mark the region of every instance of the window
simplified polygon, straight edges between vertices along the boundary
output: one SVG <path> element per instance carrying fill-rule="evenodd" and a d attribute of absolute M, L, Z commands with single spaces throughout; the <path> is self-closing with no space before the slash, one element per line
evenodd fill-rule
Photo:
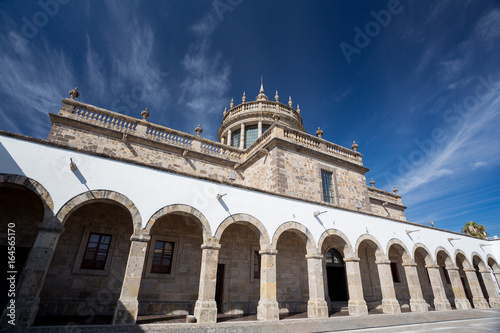
<path fill-rule="evenodd" d="M 398 264 L 395 262 L 391 262 L 390 264 L 392 276 L 393 278 L 393 282 L 396 283 L 400 283 L 401 281 L 399 274 Z"/>
<path fill-rule="evenodd" d="M 323 194 L 324 201 L 328 203 L 334 203 L 333 186 L 332 182 L 333 176 L 332 172 L 330 172 L 322 170 L 321 173 L 322 180 Z"/>
<path fill-rule="evenodd" d="M 239 130 L 235 130 L 237 131 L 232 132 L 231 137 L 231 146 L 238 148 L 239 148 L 240 144 L 240 135 L 241 131 Z"/>
<path fill-rule="evenodd" d="M 111 239 L 111 235 L 102 234 L 94 233 L 90 233 L 88 242 L 85 251 L 81 265 L 80 269 L 87 269 L 104 270 L 104 269 L 109 251 Z"/>
<path fill-rule="evenodd" d="M 326 254 L 326 264 L 329 266 L 343 266 L 343 261 L 342 256 L 339 251 L 335 250 L 337 249 L 331 248 Z"/>
<path fill-rule="evenodd" d="M 256 125 L 252 125 L 254 126 L 247 126 L 245 129 L 245 144 L 244 148 L 248 148 L 249 147 L 257 140 L 258 136 L 258 126 Z"/>
<path fill-rule="evenodd" d="M 253 275 L 254 279 L 260 279 L 261 263 L 261 256 L 258 251 L 254 251 L 253 270 Z"/>
<path fill-rule="evenodd" d="M 153 260 L 151 268 L 151 273 L 171 274 L 172 258 L 174 247 L 174 242 L 156 241 L 154 251 Z"/>

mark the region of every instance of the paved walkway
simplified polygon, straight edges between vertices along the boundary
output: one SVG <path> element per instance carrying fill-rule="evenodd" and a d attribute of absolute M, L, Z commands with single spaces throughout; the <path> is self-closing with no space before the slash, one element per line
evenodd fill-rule
<path fill-rule="evenodd" d="M 444 311 L 435 311 L 424 313 L 404 313 L 397 315 L 376 314 L 365 317 L 333 317 L 325 319 L 310 319 L 306 318 L 298 319 L 288 319 L 277 322 L 237 321 L 227 321 L 215 324 L 188 324 L 184 323 L 162 324 L 142 324 L 129 327 L 118 327 L 105 325 L 83 326 L 71 326 L 33 327 L 22 330 L 9 330 L 4 332 L 64 333 L 87 333 L 136 332 L 155 333 L 153 332 L 188 333 L 208 332 L 213 333 L 225 332 L 248 333 L 283 332 L 315 332 L 320 333 L 371 328 L 392 327 L 400 325 L 409 325 L 450 321 L 458 321 L 472 319 L 484 319 L 488 322 L 491 318 L 492 325 L 500 324 L 500 309 L 493 309 L 485 310 L 476 309 L 467 311 L 462 310 Z M 493 332 L 500 332 L 500 327 L 492 327 Z M 457 326 L 457 322 L 453 322 L 453 327 Z M 408 326 L 408 332 L 413 330 Z"/>

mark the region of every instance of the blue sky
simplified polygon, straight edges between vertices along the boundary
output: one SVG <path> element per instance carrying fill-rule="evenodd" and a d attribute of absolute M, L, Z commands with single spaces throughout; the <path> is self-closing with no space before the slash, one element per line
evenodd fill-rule
<path fill-rule="evenodd" d="M 215 139 L 224 108 L 232 98 L 239 104 L 244 90 L 249 99 L 257 96 L 262 75 L 266 94 L 272 97 L 277 89 L 283 103 L 291 96 L 295 106 L 299 104 L 307 131 L 313 134 L 319 125 L 324 132 L 324 139 L 349 147 L 355 139 L 368 167 L 367 180 L 374 179 L 377 187 L 390 191 L 397 186 L 405 204 L 409 221 L 426 224 L 432 219 L 437 227 L 458 232 L 467 221 L 473 220 L 486 226 L 491 235 L 500 235 L 500 60 L 500 3 L 496 1 L 355 1 L 325 0 L 305 1 L 222 0 L 208 1 L 96 1 L 42 0 L 38 1 L 5 1 L 0 3 L 0 129 L 45 139 L 50 129 L 49 112 L 57 113 L 69 90 L 78 85 L 81 101 L 137 117 L 147 105 L 151 113 L 149 121 L 192 133 L 198 124 L 202 124 L 204 137 Z"/>

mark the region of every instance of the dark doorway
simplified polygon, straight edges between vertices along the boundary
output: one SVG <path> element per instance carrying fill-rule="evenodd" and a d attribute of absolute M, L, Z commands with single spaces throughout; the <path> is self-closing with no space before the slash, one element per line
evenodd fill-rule
<path fill-rule="evenodd" d="M 225 264 L 218 264 L 217 269 L 216 285 L 215 296 L 215 300 L 217 305 L 217 309 L 218 313 L 222 313 L 223 311 L 222 312 L 223 289 L 224 269 Z"/>
<path fill-rule="evenodd" d="M 8 247 L 2 245 L 0 248 L 0 252 L 2 255 L 3 260 L 0 293 L 0 312 L 3 312 L 10 298 L 8 297 L 9 285 L 9 281 L 6 279 L 12 274 L 6 274 L 9 270 L 3 268 L 8 268 L 8 258 L 7 254 Z M 12 271 L 16 271 L 15 276 L 16 286 L 17 286 L 22 270 L 26 262 L 30 249 L 31 248 L 25 247 L 21 247 L 15 246 L 15 269 Z"/>
<path fill-rule="evenodd" d="M 345 266 L 341 254 L 336 250 L 332 248 L 327 253 L 326 257 L 327 269 L 328 291 L 331 302 L 344 302 L 348 301 L 348 292 L 347 288 Z"/>

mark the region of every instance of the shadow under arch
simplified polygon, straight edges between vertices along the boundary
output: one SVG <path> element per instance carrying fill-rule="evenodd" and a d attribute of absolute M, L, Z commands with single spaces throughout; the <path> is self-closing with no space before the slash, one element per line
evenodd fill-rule
<path fill-rule="evenodd" d="M 434 256 L 433 258 L 432 253 L 424 244 L 420 243 L 416 243 L 413 248 L 412 252 L 413 254 L 413 258 L 415 258 L 417 251 L 423 257 L 426 265 L 434 265 L 435 263 Z"/>
<path fill-rule="evenodd" d="M 443 247 L 442 246 L 438 246 L 435 251 L 435 257 L 437 262 L 440 257 L 443 258 L 446 265 L 446 267 L 450 268 L 451 267 L 455 267 L 456 265 L 455 261 L 448 251 Z"/>
<path fill-rule="evenodd" d="M 456 264 L 458 265 L 460 263 L 463 267 L 465 269 L 473 269 L 472 263 L 467 257 L 467 256 L 462 250 L 458 249 L 455 252 L 454 256 Z"/>
<path fill-rule="evenodd" d="M 37 195 L 40 199 L 43 205 L 44 211 L 44 218 L 50 218 L 54 216 L 54 204 L 51 196 L 44 186 L 37 181 L 23 175 L 9 174 L 0 174 L 0 186 L 11 185 L 16 185 L 27 189 L 31 191 Z"/>
<path fill-rule="evenodd" d="M 387 256 L 389 253 L 391 247 L 394 247 L 398 253 L 402 256 L 403 260 L 403 262 L 408 263 L 412 261 L 412 257 L 409 251 L 406 246 L 401 240 L 396 238 L 391 238 L 387 244 L 386 249 Z"/>
<path fill-rule="evenodd" d="M 317 254 L 316 243 L 313 236 L 307 228 L 303 225 L 297 222 L 290 221 L 282 224 L 276 231 L 273 236 L 271 247 L 272 250 L 276 250 L 279 238 L 284 232 L 289 231 L 293 232 L 301 238 L 306 244 L 307 254 Z"/>
<path fill-rule="evenodd" d="M 144 229 L 149 234 L 153 226 L 158 219 L 169 214 L 175 214 L 193 217 L 200 223 L 202 230 L 203 237 L 203 241 L 206 242 L 212 237 L 212 233 L 211 228 L 205 216 L 198 210 L 188 205 L 180 204 L 173 204 L 161 208 L 153 214 L 147 223 Z"/>
<path fill-rule="evenodd" d="M 345 234 L 339 230 L 335 229 L 328 229 L 322 233 L 318 242 L 318 249 L 321 253 L 323 245 L 326 239 L 331 236 L 335 236 L 340 238 L 343 240 L 344 244 L 343 250 L 343 254 L 345 258 L 351 258 L 355 257 L 354 249 L 353 248 L 349 240 Z"/>
<path fill-rule="evenodd" d="M 476 263 L 480 270 L 486 270 L 488 269 L 486 264 L 480 254 L 474 251 L 471 255 L 471 261 L 473 264 Z"/>
<path fill-rule="evenodd" d="M 385 253 L 383 248 L 377 239 L 373 236 L 369 234 L 363 234 L 357 239 L 355 247 L 356 254 L 358 254 L 360 245 L 364 242 L 365 242 L 374 250 L 376 258 L 379 259 L 386 259 L 386 253 Z"/>
<path fill-rule="evenodd" d="M 228 217 L 219 225 L 217 229 L 214 238 L 219 244 L 223 233 L 227 227 L 233 224 L 243 224 L 247 223 L 251 225 L 256 228 L 259 232 L 259 241 L 261 250 L 264 250 L 270 248 L 271 244 L 269 236 L 266 229 L 262 223 L 258 219 L 248 214 L 242 213 L 238 213 L 232 215 Z"/>
<path fill-rule="evenodd" d="M 497 261 L 492 254 L 488 254 L 486 258 L 488 266 L 490 266 L 492 269 L 494 273 L 500 273 L 500 266 L 499 266 Z"/>
<path fill-rule="evenodd" d="M 85 205 L 95 202 L 101 202 L 116 203 L 125 208 L 131 215 L 133 224 L 134 232 L 142 229 L 142 219 L 138 210 L 133 202 L 129 198 L 122 194 L 114 191 L 100 189 L 102 190 L 94 190 L 82 193 L 74 197 L 64 204 L 56 215 L 57 219 L 64 225 L 71 214 L 77 209 Z"/>

